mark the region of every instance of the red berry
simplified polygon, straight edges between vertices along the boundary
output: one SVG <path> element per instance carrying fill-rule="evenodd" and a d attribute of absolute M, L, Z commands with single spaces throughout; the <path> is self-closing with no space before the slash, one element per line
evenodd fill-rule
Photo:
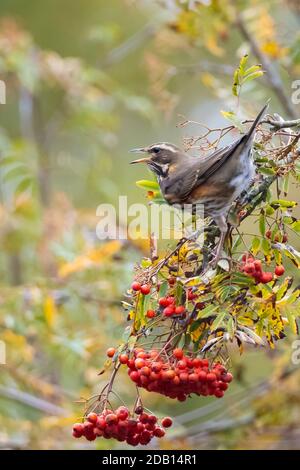
<path fill-rule="evenodd" d="M 172 316 L 175 312 L 175 310 L 173 306 L 168 306 L 170 307 L 166 307 L 163 311 L 163 315 L 168 317 Z"/>
<path fill-rule="evenodd" d="M 129 415 L 129 413 L 128 409 L 124 406 L 120 406 L 116 411 L 116 414 L 119 420 L 123 421 L 127 419 Z"/>
<path fill-rule="evenodd" d="M 121 364 L 127 364 L 129 359 L 127 354 L 122 354 L 119 356 L 119 360 Z"/>
<path fill-rule="evenodd" d="M 131 286 L 132 290 L 136 291 L 140 291 L 141 289 L 141 285 L 140 283 L 135 281 L 136 282 L 133 282 Z"/>
<path fill-rule="evenodd" d="M 162 419 L 161 423 L 164 428 L 168 428 L 172 426 L 173 422 L 171 418 L 170 417 L 166 417 Z"/>
<path fill-rule="evenodd" d="M 244 268 L 244 272 L 246 272 L 248 274 L 252 274 L 255 270 L 254 263 L 248 263 L 246 264 L 245 264 Z"/>
<path fill-rule="evenodd" d="M 160 438 L 164 436 L 165 434 L 164 428 L 163 430 L 161 427 L 156 427 L 153 432 L 153 435 L 156 437 Z"/>
<path fill-rule="evenodd" d="M 184 313 L 185 311 L 186 310 L 184 306 L 177 306 L 175 309 L 175 313 L 176 315 L 180 315 Z"/>
<path fill-rule="evenodd" d="M 166 297 L 168 298 L 166 299 L 168 303 L 168 305 L 173 305 L 175 302 L 175 298 L 171 296 L 168 296 L 170 297 Z"/>
<path fill-rule="evenodd" d="M 161 371 L 162 367 L 162 366 L 161 362 L 156 361 L 158 362 L 153 362 L 151 367 L 153 371 L 158 373 L 159 372 Z"/>
<path fill-rule="evenodd" d="M 139 377 L 140 379 L 139 373 L 136 371 L 131 371 L 129 375 L 132 381 L 137 383 L 138 381 L 139 383 Z"/>
<path fill-rule="evenodd" d="M 108 350 L 107 348 L 106 355 L 110 358 L 112 358 L 115 354 L 116 351 L 115 348 L 109 348 Z"/>
<path fill-rule="evenodd" d="M 175 350 L 174 348 L 173 354 L 176 359 L 182 359 L 184 354 L 183 355 L 183 350 L 180 348 L 176 348 Z"/>
<path fill-rule="evenodd" d="M 97 423 L 98 415 L 96 413 L 92 412 L 88 414 L 87 419 L 90 423 L 95 424 Z"/>
<path fill-rule="evenodd" d="M 174 277 L 170 278 L 168 280 L 169 285 L 172 286 L 176 283 L 176 278 Z"/>
<path fill-rule="evenodd" d="M 207 380 L 208 382 L 212 382 L 216 380 L 217 378 L 215 374 L 211 372 L 207 374 Z"/>
<path fill-rule="evenodd" d="M 169 370 L 163 371 L 162 374 L 162 379 L 166 381 L 173 380 L 175 376 L 176 375 L 174 370 L 170 369 Z"/>
<path fill-rule="evenodd" d="M 144 424 L 148 423 L 149 415 L 146 413 L 142 413 L 139 417 L 140 422 Z"/>
<path fill-rule="evenodd" d="M 202 371 L 201 370 L 198 374 L 198 378 L 200 382 L 206 382 L 207 378 L 207 376 L 206 372 Z"/>
<path fill-rule="evenodd" d="M 151 286 L 149 285 L 145 284 L 141 286 L 140 290 L 143 295 L 147 295 L 149 294 L 151 290 Z"/>
<path fill-rule="evenodd" d="M 273 278 L 273 274 L 270 272 L 263 272 L 260 278 L 260 282 L 265 284 L 266 283 L 271 282 Z"/>
<path fill-rule="evenodd" d="M 257 272 L 261 272 L 262 270 L 262 265 L 261 260 L 255 260 L 253 264 L 254 264 L 255 269 Z"/>
<path fill-rule="evenodd" d="M 163 297 L 159 299 L 159 305 L 163 307 L 167 307 L 169 305 L 168 301 L 166 297 Z"/>
<path fill-rule="evenodd" d="M 189 382 L 196 383 L 198 380 L 198 375 L 195 373 L 191 373 L 188 378 Z"/>
<path fill-rule="evenodd" d="M 186 383 L 188 381 L 189 377 L 189 375 L 185 372 L 183 372 L 179 374 L 180 381 L 184 383 Z"/>
<path fill-rule="evenodd" d="M 287 242 L 288 238 L 287 234 L 285 232 L 283 235 L 282 242 L 285 243 Z"/>
<path fill-rule="evenodd" d="M 73 426 L 73 437 L 78 438 L 79 438 L 83 435 L 84 429 L 82 423 L 75 423 Z"/>
<path fill-rule="evenodd" d="M 145 366 L 141 368 L 140 371 L 141 374 L 147 376 L 149 376 L 151 372 L 151 369 L 147 366 Z"/>
<path fill-rule="evenodd" d="M 96 424 L 97 428 L 101 429 L 99 430 L 104 430 L 106 426 L 106 422 L 103 416 L 101 415 L 102 416 L 98 416 L 97 422 Z"/>
<path fill-rule="evenodd" d="M 117 424 L 118 422 L 118 416 L 116 414 L 112 413 L 110 414 L 108 414 L 105 418 L 106 423 L 110 426 L 110 425 Z"/>
<path fill-rule="evenodd" d="M 151 424 L 156 424 L 157 420 L 157 417 L 154 415 L 149 415 L 148 419 L 148 423 Z"/>
<path fill-rule="evenodd" d="M 146 317 L 149 318 L 154 318 L 156 316 L 156 312 L 153 310 L 148 310 L 146 313 Z"/>
<path fill-rule="evenodd" d="M 202 363 L 202 361 L 198 358 L 194 358 L 193 361 L 193 365 L 196 369 L 197 368 L 201 367 Z"/>
<path fill-rule="evenodd" d="M 193 293 L 190 289 L 190 291 L 188 291 L 188 300 L 192 301 L 193 300 L 197 297 L 197 294 Z"/>
<path fill-rule="evenodd" d="M 226 373 L 225 376 L 222 377 L 223 381 L 227 383 L 230 383 L 233 379 L 233 375 L 230 373 Z"/>
<path fill-rule="evenodd" d="M 283 265 L 280 265 L 276 266 L 275 270 L 275 274 L 278 276 L 280 276 L 284 274 L 285 270 L 284 266 Z"/>
<path fill-rule="evenodd" d="M 265 234 L 266 238 L 270 239 L 272 234 L 271 230 L 267 230 Z"/>
<path fill-rule="evenodd" d="M 185 359 L 178 361 L 177 365 L 179 369 L 184 370 L 187 368 L 187 363 Z"/>
<path fill-rule="evenodd" d="M 138 369 L 140 369 L 145 366 L 145 360 L 141 358 L 137 358 L 135 361 L 135 367 Z"/>

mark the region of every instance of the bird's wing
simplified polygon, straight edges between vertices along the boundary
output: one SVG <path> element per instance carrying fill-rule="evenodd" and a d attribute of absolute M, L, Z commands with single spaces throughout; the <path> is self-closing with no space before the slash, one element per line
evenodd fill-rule
<path fill-rule="evenodd" d="M 208 156 L 200 159 L 194 158 L 195 162 L 194 161 L 190 167 L 188 164 L 188 168 L 184 168 L 175 178 L 172 178 L 172 183 L 169 188 L 172 189 L 172 193 L 178 195 L 178 199 L 182 201 L 187 198 L 193 189 L 205 181 L 217 171 L 235 152 L 240 145 L 241 147 L 240 152 L 248 146 L 250 150 L 256 128 L 265 113 L 268 106 L 268 102 L 258 114 L 251 126 L 248 132 L 232 143 L 225 147 L 217 150 Z"/>
<path fill-rule="evenodd" d="M 216 151 L 204 158 L 200 158 L 194 157 L 194 162 L 190 165 L 179 172 L 176 176 L 171 178 L 165 189 L 165 193 L 171 192 L 178 197 L 178 200 L 182 201 L 186 199 L 193 190 L 196 187 L 206 180 L 221 167 L 232 154 L 239 145 L 245 136 L 242 137 L 226 147 L 223 148 Z"/>

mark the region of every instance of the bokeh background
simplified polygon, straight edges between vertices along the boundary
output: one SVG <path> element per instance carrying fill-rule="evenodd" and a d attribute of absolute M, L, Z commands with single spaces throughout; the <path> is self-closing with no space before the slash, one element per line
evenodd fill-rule
<path fill-rule="evenodd" d="M 288 118 L 299 117 L 299 106 L 292 103 L 292 82 L 300 78 L 299 2 L 291 0 L 200 1 L 68 0 L 0 0 L 0 79 L 6 84 L 6 104 L 0 104 L 0 339 L 6 346 L 6 364 L 0 365 L 0 448 L 36 449 L 109 448 L 115 444 L 101 439 L 91 444 L 71 438 L 71 425 L 82 415 L 82 404 L 75 402 L 98 392 L 109 374 L 98 376 L 105 360 L 105 348 L 118 344 L 127 321 L 120 305 L 123 294 L 130 284 L 135 263 L 148 254 L 148 241 L 139 240 L 100 242 L 96 236 L 96 207 L 103 201 L 117 205 L 118 195 L 128 195 L 128 202 L 146 202 L 145 194 L 134 183 L 138 179 L 151 177 L 145 168 L 130 167 L 128 149 L 162 140 L 184 145 L 203 131 L 199 124 L 179 126 L 186 118 L 214 126 L 229 125 L 219 110 L 234 110 L 244 117 L 252 117 L 268 98 L 272 98 L 270 110 Z M 300 448 L 299 370 L 290 370 L 293 336 L 289 336 L 273 351 L 249 349 L 241 356 L 233 348 L 232 365 L 236 380 L 224 399 L 197 398 L 178 404 L 148 394 L 147 401 L 153 412 L 177 417 L 168 438 L 154 444 L 163 448 L 206 449 Z M 234 71 L 243 53 L 249 53 L 250 64 L 262 63 L 266 76 L 246 85 L 238 104 L 231 92 Z M 125 374 L 118 382 L 118 392 L 129 405 L 133 399 L 132 387 Z M 297 198 L 299 188 L 292 186 L 293 197 Z"/>

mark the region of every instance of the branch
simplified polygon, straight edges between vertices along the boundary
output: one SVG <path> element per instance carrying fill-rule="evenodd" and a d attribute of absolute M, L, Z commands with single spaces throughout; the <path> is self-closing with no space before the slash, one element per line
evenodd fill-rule
<path fill-rule="evenodd" d="M 272 118 L 269 118 L 262 120 L 261 123 L 269 124 L 275 129 L 273 130 L 278 130 L 288 128 L 296 127 L 300 126 L 300 119 L 288 120 L 279 119 L 281 120 L 276 120 Z"/>
<path fill-rule="evenodd" d="M 8 399 L 14 400 L 23 404 L 29 406 L 42 412 L 53 416 L 67 416 L 68 414 L 67 410 L 51 403 L 43 399 L 38 398 L 28 393 L 22 391 L 16 388 L 11 387 L 7 387 L 0 385 L 0 396 L 4 397 Z"/>

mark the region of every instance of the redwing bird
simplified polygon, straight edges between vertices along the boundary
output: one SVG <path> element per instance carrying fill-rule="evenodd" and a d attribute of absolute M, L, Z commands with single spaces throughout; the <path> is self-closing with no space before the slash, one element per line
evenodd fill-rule
<path fill-rule="evenodd" d="M 205 157 L 192 157 L 173 144 L 164 142 L 153 144 L 147 147 L 134 149 L 130 151 L 146 153 L 146 156 L 130 163 L 146 163 L 156 176 L 163 196 L 170 205 L 199 204 L 204 204 L 204 215 L 212 218 L 220 229 L 221 234 L 215 257 L 215 263 L 219 259 L 227 229 L 227 216 L 232 203 L 250 186 L 255 174 L 255 167 L 252 156 L 252 147 L 256 128 L 262 119 L 268 106 L 267 103 L 256 117 L 248 132 L 226 147 L 217 150 Z"/>

